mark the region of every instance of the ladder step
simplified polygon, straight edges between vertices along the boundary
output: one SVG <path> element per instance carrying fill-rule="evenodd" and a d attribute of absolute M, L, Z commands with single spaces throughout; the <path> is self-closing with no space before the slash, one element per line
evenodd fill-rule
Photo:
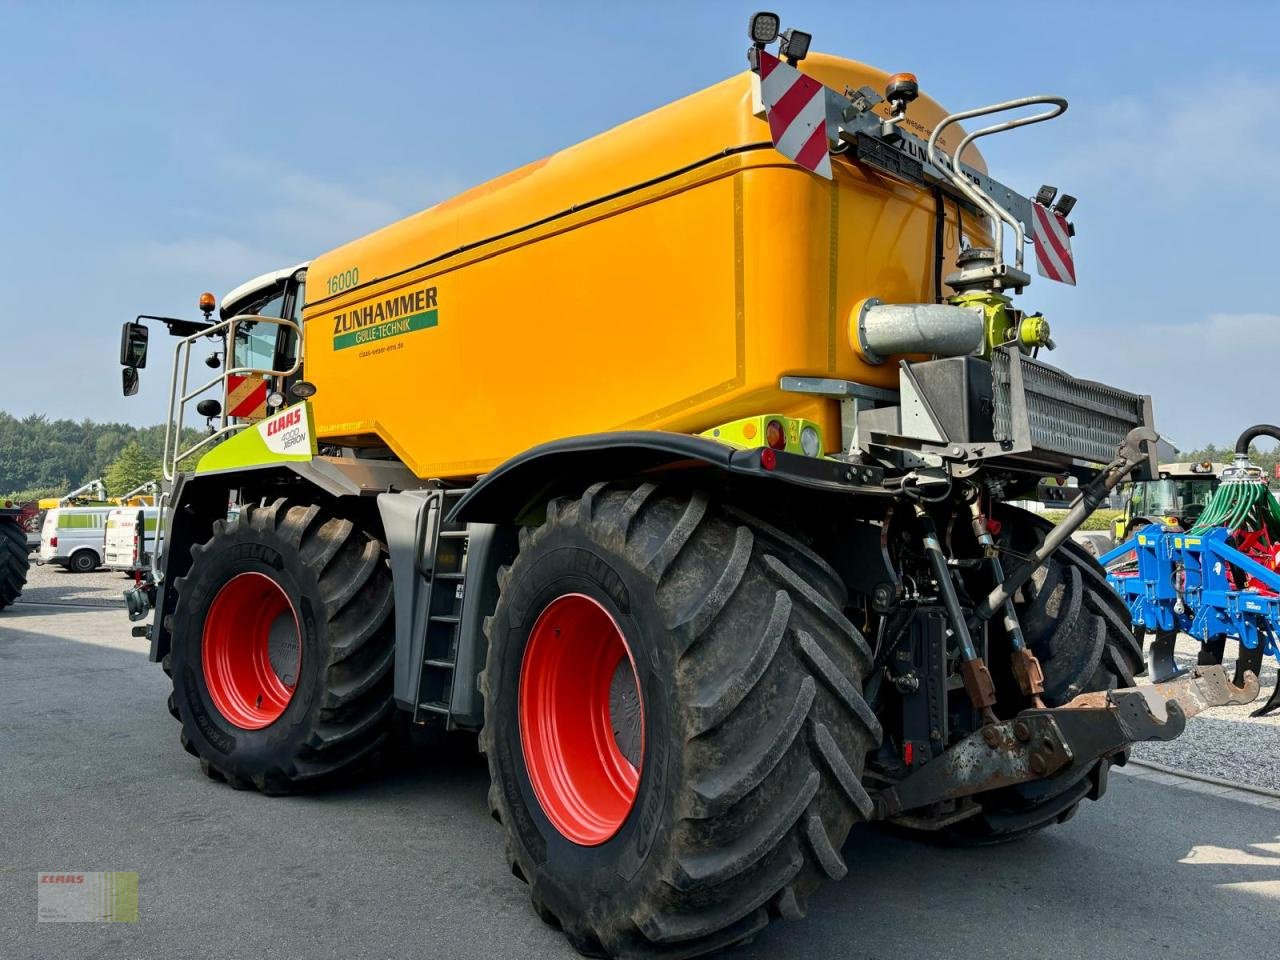
<path fill-rule="evenodd" d="M 453 615 L 431 615 L 428 620 L 435 622 L 455 624 L 460 623 L 460 617 Z"/>
<path fill-rule="evenodd" d="M 419 704 L 419 709 L 428 712 L 444 715 L 448 715 L 450 711 L 447 704 L 439 701 L 433 701 L 429 702 L 424 702 Z"/>
<path fill-rule="evenodd" d="M 425 666 L 435 668 L 452 670 L 455 666 L 455 662 L 450 659 L 428 659 L 424 661 Z"/>
<path fill-rule="evenodd" d="M 435 579 L 444 580 L 453 580 L 455 581 L 464 579 L 464 572 L 448 571 L 445 572 L 439 572 L 434 575 Z"/>
<path fill-rule="evenodd" d="M 466 538 L 468 534 L 467 530 L 463 529 L 464 530 L 441 530 L 438 535 L 440 538 L 449 539 L 455 539 Z"/>

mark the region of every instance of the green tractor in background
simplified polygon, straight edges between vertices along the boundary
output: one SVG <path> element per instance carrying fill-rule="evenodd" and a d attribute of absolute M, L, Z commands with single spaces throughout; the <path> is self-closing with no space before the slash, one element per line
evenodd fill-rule
<path fill-rule="evenodd" d="M 1154 523 L 1179 530 L 1189 529 L 1196 521 L 1219 487 L 1225 464 L 1211 461 L 1163 463 L 1159 467 L 1159 476 L 1150 480 L 1130 481 L 1118 486 L 1108 506 L 1120 505 L 1121 513 L 1105 528 L 1084 528 L 1072 535 L 1072 539 L 1090 555 L 1098 558 L 1130 538 L 1139 529 Z M 1078 486 L 1065 484 L 1060 478 L 1045 478 L 1037 487 L 1036 498 L 1043 506 L 1060 509 L 1069 506 L 1078 493 Z"/>

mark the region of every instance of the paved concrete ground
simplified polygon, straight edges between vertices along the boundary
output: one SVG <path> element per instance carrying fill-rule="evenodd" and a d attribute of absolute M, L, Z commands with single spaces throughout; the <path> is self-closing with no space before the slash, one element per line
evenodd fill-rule
<path fill-rule="evenodd" d="M 20 597 L 20 601 L 63 604 L 89 604 L 115 607 L 122 605 L 122 593 L 132 585 L 133 579 L 125 574 L 101 569 L 92 573 L 84 574 L 74 573 L 52 564 L 37 565 L 33 563 L 28 571 L 27 582 Z"/>
<path fill-rule="evenodd" d="M 485 809 L 486 772 L 468 741 L 434 755 L 419 752 L 373 781 L 315 797 L 272 799 L 209 782 L 176 742 L 176 726 L 163 707 L 168 682 L 129 633 L 123 610 L 21 603 L 0 614 L 0 958 L 157 958 L 572 957 L 571 949 L 532 914 L 524 888 L 504 867 L 501 832 Z M 1147 779 L 1116 775 L 1107 797 L 1057 829 L 1016 846 L 970 851 L 939 849 L 872 828 L 859 828 L 845 849 L 851 875 L 814 898 L 807 922 L 775 925 L 732 958 L 827 957 L 856 958 L 1022 958 L 1047 954 L 1063 958 L 1275 956 L 1280 933 L 1280 806 L 1249 805 Z M 37 924 L 35 875 L 42 870 L 132 870 L 140 876 L 140 921 L 135 924 Z"/>

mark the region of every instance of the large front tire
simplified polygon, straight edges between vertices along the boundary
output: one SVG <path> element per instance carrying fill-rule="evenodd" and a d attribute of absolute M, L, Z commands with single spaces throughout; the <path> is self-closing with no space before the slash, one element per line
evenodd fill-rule
<path fill-rule="evenodd" d="M 19 524 L 6 518 L 0 518 L 0 610 L 6 607 L 17 599 L 26 583 L 29 561 L 25 532 Z"/>
<path fill-rule="evenodd" d="M 174 683 L 170 709 L 181 722 L 181 742 L 211 778 L 278 795 L 327 782 L 364 764 L 387 742 L 394 708 L 391 686 L 394 650 L 391 577 L 379 541 L 349 520 L 328 514 L 319 507 L 276 503 L 246 507 L 235 523 L 216 522 L 211 540 L 193 548 L 191 570 L 175 583 L 179 599 L 174 613 L 172 651 L 166 662 Z"/>
<path fill-rule="evenodd" d="M 822 881 L 847 872 L 839 851 L 853 823 L 871 814 L 872 804 L 860 781 L 866 754 L 878 744 L 881 729 L 860 695 L 871 656 L 864 639 L 841 612 L 845 592 L 834 571 L 811 551 L 759 521 L 709 502 L 703 493 L 678 494 L 647 483 L 633 489 L 590 488 L 579 500 L 549 503 L 546 524 L 524 534 L 516 562 L 500 575 L 501 597 L 489 627 L 489 655 L 482 681 L 487 711 L 481 741 L 491 772 L 490 808 L 506 828 L 512 871 L 530 884 L 534 907 L 584 954 L 623 956 L 695 956 L 745 939 L 776 917 L 800 917 L 807 897 Z M 571 672 L 576 680 L 551 697 L 539 695 Z M 562 697 L 582 703 L 580 724 Z M 579 652 L 577 660 L 557 653 L 564 646 Z M 621 686 L 609 683 L 615 661 Z"/>

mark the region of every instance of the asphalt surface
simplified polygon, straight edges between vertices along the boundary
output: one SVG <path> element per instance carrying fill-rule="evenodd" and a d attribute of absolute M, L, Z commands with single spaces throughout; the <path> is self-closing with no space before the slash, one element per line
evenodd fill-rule
<path fill-rule="evenodd" d="M 53 564 L 38 565 L 33 563 L 29 568 L 26 584 L 20 597 L 20 602 L 65 605 L 86 605 L 108 607 L 123 607 L 122 593 L 133 584 L 133 578 L 119 572 L 113 572 L 102 569 L 88 574 L 73 573 Z"/>
<path fill-rule="evenodd" d="M 208 781 L 177 742 L 176 726 L 165 710 L 168 681 L 129 632 L 123 609 L 92 602 L 95 588 L 104 599 L 124 585 L 122 578 L 97 573 L 70 584 L 80 598 L 62 606 L 22 602 L 0 613 L 0 958 L 357 958 L 374 957 L 527 958 L 576 956 L 559 935 L 535 918 L 522 884 L 506 870 L 501 829 L 486 812 L 487 774 L 469 739 L 417 750 L 375 778 L 323 795 L 271 799 Z M 945 850 L 869 826 L 857 829 L 844 850 L 851 874 L 814 897 L 806 922 L 777 924 L 726 957 L 982 958 L 1274 957 L 1280 940 L 1280 805 L 1260 806 L 1114 774 L 1108 795 L 1066 824 L 1017 845 L 979 850 Z M 47 871 L 127 870 L 139 873 L 140 922 L 109 924 L 37 923 L 36 874 Z M 55 599 L 35 583 L 24 600 Z"/>

